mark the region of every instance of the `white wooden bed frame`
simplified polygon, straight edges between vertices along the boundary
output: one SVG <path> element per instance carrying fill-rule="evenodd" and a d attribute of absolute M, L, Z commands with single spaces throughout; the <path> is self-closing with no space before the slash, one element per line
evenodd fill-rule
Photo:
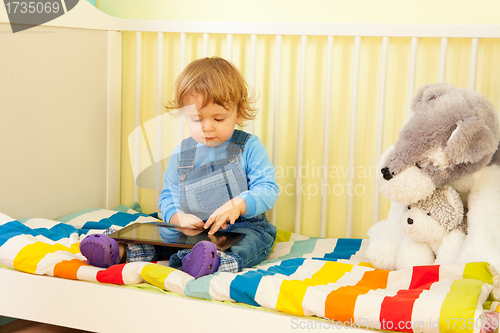
<path fill-rule="evenodd" d="M 277 46 L 281 41 L 281 36 L 300 35 L 305 48 L 308 36 L 351 36 L 355 37 L 353 87 L 351 115 L 355 120 L 357 110 L 356 101 L 357 69 L 359 65 L 359 45 L 363 36 L 377 36 L 383 38 L 380 86 L 379 116 L 383 117 L 388 43 L 390 37 L 412 37 L 412 48 L 408 96 L 414 92 L 417 38 L 434 37 L 442 38 L 442 56 L 440 62 L 440 80 L 444 80 L 446 68 L 446 49 L 448 38 L 470 38 L 472 42 L 470 77 L 470 87 L 475 89 L 476 81 L 478 42 L 480 38 L 500 38 L 500 25 L 416 25 L 354 24 L 274 23 L 201 22 L 124 20 L 106 15 L 83 0 L 68 13 L 39 27 L 14 34 L 8 42 L 16 47 L 8 51 L 14 54 L 28 51 L 25 40 L 51 38 L 53 31 L 95 31 L 105 40 L 102 82 L 94 82 L 104 88 L 98 99 L 97 124 L 108 134 L 94 143 L 94 133 L 82 133 L 83 137 L 89 139 L 90 150 L 100 149 L 97 153 L 86 155 L 96 159 L 89 162 L 101 166 L 96 170 L 79 166 L 78 175 L 70 174 L 68 178 L 75 182 L 69 185 L 50 183 L 50 191 L 46 191 L 48 183 L 41 181 L 56 174 L 60 177 L 77 166 L 70 152 L 87 148 L 79 146 L 81 141 L 70 141 L 71 147 L 64 146 L 69 141 L 59 138 L 56 142 L 44 143 L 41 137 L 25 135 L 8 141 L 12 132 L 23 129 L 26 133 L 46 125 L 43 137 L 51 137 L 52 124 L 30 124 L 27 115 L 20 126 L 14 115 L 21 112 L 14 107 L 24 95 L 2 95 L 2 116 L 8 111 L 7 121 L 0 120 L 7 127 L 0 127 L 0 155 L 6 156 L 9 147 L 18 143 L 18 150 L 34 145 L 61 144 L 56 149 L 69 154 L 67 159 L 49 161 L 53 156 L 43 155 L 34 160 L 31 154 L 12 155 L 17 169 L 0 166 L 0 211 L 15 218 L 36 217 L 57 218 L 80 209 L 97 207 L 112 208 L 120 205 L 120 176 L 122 31 L 136 31 L 139 48 L 141 32 L 180 33 L 182 41 L 188 33 L 202 33 L 208 44 L 209 34 L 227 34 L 229 47 L 234 34 L 252 34 L 251 58 L 255 57 L 254 37 L 263 34 L 276 35 Z M 109 285 L 32 275 L 8 269 L 0 269 L 0 315 L 97 332 L 163 332 L 167 330 L 192 332 L 221 331 L 220 317 L 226 327 L 243 332 L 267 331 L 278 332 L 297 331 L 297 327 L 305 327 L 310 318 L 292 316 L 269 311 L 260 311 L 240 306 L 230 306 L 220 303 Z M 4 29 L 3 40 L 8 34 L 9 22 L 4 8 L 0 5 L 0 24 Z M 346 236 L 351 237 L 352 199 L 348 198 Z M 322 206 L 320 236 L 324 236 L 326 228 L 326 205 Z M 351 127 L 350 162 L 354 159 L 354 146 L 355 127 Z M 301 161 L 303 129 L 299 130 L 297 161 Z M 35 177 L 15 184 L 9 183 L 8 179 L 22 180 L 28 172 L 36 173 Z M 383 127 L 377 139 L 377 157 L 382 151 Z M 303 86 L 299 95 L 299 117 L 303 117 Z M 62 124 L 71 128 L 78 128 L 73 119 L 62 119 Z M 296 216 L 300 216 L 300 195 L 296 203 Z M 300 218 L 296 218 L 294 229 L 300 231 Z M 39 112 L 51 113 L 51 107 L 46 105 Z M 78 100 L 81 90 L 69 98 Z M 328 130 L 326 126 L 324 143 L 328 143 Z M 327 74 L 326 86 L 331 85 L 331 78 Z M 279 113 L 279 98 L 277 98 L 275 111 Z M 374 212 L 374 220 L 378 220 L 378 207 Z M 39 106 L 52 100 L 36 101 Z M 39 84 L 46 79 L 32 79 Z M 0 66 L 11 65 L 0 60 Z M 81 158 L 75 156 L 76 162 L 81 164 Z M 38 168 L 40 161 L 48 164 Z M 333 37 L 328 37 L 328 43 L 333 43 Z M 327 96 L 324 108 L 330 103 Z M 0 74 L 4 80 L 4 66 Z M 20 193 L 13 193 L 14 185 Z M 275 211 L 270 219 L 275 222 Z M 18 80 L 14 75 L 8 80 Z M 228 58 L 232 54 L 228 46 Z M 326 68 L 331 65 L 331 61 L 327 61 Z M 30 164 L 31 169 L 21 167 Z M 93 96 L 84 95 L 83 100 Z M 2 53 L 7 52 L 2 45 Z M 306 62 L 304 53 L 302 63 Z"/>

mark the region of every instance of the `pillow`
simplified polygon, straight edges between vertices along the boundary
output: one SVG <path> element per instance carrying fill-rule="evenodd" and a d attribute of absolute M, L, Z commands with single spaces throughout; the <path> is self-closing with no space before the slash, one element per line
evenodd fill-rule
<path fill-rule="evenodd" d="M 59 222 L 63 222 L 74 227 L 79 230 L 79 235 L 84 234 L 101 233 L 105 230 L 111 228 L 118 230 L 131 223 L 159 222 L 159 219 L 150 215 L 142 213 L 142 208 L 139 203 L 134 202 L 131 206 L 121 205 L 111 210 L 95 208 L 93 209 L 86 209 L 64 216 L 57 220 Z"/>
<path fill-rule="evenodd" d="M 366 266 L 371 266 L 365 255 L 365 251 L 368 240 L 364 239 L 337 238 L 324 238 L 308 237 L 301 235 L 278 230 L 276 242 L 268 260 L 273 261 L 295 258 L 311 258 L 332 261 L 350 261 L 348 263 Z"/>

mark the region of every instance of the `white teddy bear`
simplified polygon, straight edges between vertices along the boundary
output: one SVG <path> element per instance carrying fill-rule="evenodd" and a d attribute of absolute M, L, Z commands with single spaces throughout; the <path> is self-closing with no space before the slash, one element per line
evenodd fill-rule
<path fill-rule="evenodd" d="M 435 190 L 431 196 L 427 198 L 409 206 L 407 211 L 403 216 L 403 235 L 400 248 L 396 257 L 396 269 L 402 269 L 419 265 L 442 264 L 450 264 L 455 262 L 466 235 L 467 231 L 467 221 L 462 202 L 458 193 L 450 186 L 445 186 Z"/>
<path fill-rule="evenodd" d="M 385 151 L 378 164 L 380 188 L 383 195 L 391 201 L 391 207 L 387 219 L 373 225 L 368 234 L 370 239 L 367 249 L 367 256 L 374 267 L 384 269 L 396 269 L 396 256 L 402 245 L 403 229 L 401 222 L 408 206 L 430 196 L 436 188 L 446 185 L 452 186 L 459 194 L 468 210 L 467 214 L 468 232 L 456 259 L 459 263 L 479 261 L 486 261 L 500 269 L 500 153 L 500 135 L 498 115 L 494 107 L 486 97 L 470 89 L 456 88 L 449 83 L 426 85 L 419 89 L 412 101 L 412 114 L 402 128 L 397 142 Z"/>

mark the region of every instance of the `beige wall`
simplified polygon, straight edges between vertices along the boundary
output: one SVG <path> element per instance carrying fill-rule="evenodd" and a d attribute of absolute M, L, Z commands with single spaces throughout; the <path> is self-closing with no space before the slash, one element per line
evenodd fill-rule
<path fill-rule="evenodd" d="M 195 0 L 96 0 L 96 6 L 105 13 L 122 18 L 133 19 L 195 20 L 212 21 L 267 21 L 361 23 L 467 23 L 471 24 L 492 23 L 500 23 L 500 0 L 479 0 L 475 1 L 467 0 L 253 0 L 249 1 L 233 0 L 217 0 L 213 1 Z"/>

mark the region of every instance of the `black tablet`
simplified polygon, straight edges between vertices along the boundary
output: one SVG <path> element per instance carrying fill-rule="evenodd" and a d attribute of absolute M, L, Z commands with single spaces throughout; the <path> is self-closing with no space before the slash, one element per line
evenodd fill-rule
<path fill-rule="evenodd" d="M 113 233 L 108 236 L 120 242 L 129 243 L 139 243 L 181 248 L 191 248 L 197 243 L 204 240 L 213 242 L 219 251 L 225 251 L 242 239 L 245 235 L 240 233 L 226 232 L 220 229 L 212 235 L 208 234 L 209 229 L 201 229 L 185 228 L 166 223 L 135 223 Z"/>

